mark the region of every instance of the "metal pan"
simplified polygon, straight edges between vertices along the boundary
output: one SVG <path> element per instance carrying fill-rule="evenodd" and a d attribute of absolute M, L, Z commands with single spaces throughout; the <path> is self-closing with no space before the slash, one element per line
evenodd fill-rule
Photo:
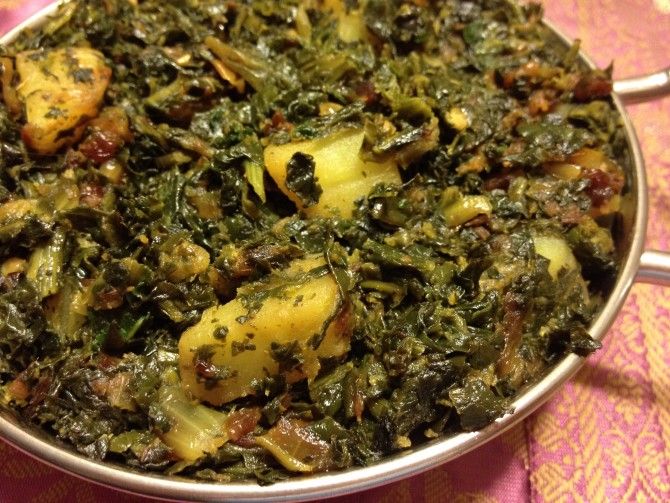
<path fill-rule="evenodd" d="M 142 473 L 120 465 L 99 462 L 83 457 L 37 428 L 23 424 L 9 410 L 0 410 L 0 437 L 26 453 L 57 468 L 94 482 L 129 492 L 157 497 L 167 500 L 228 501 L 297 501 L 333 497 L 384 485 L 422 472 L 462 455 L 494 438 L 521 421 L 549 399 L 559 388 L 582 367 L 584 359 L 570 354 L 539 381 L 523 391 L 513 402 L 514 412 L 501 418 L 482 430 L 437 439 L 390 457 L 372 466 L 355 468 L 345 471 L 292 479 L 263 487 L 254 482 L 221 484 L 198 482 L 183 478 Z M 628 175 L 630 182 L 626 190 L 622 212 L 623 229 L 617 244 L 621 252 L 621 271 L 608 301 L 589 329 L 594 339 L 603 339 L 621 308 L 632 285 L 636 281 L 670 286 L 670 253 L 644 250 L 648 210 L 648 198 L 644 162 L 634 128 L 623 104 L 637 103 L 670 95 L 670 68 L 652 75 L 615 82 L 613 100 L 621 116 L 627 136 L 631 160 Z M 57 12 L 58 4 L 54 4 L 41 11 L 0 39 L 0 43 L 10 43 L 22 29 L 38 26 Z M 564 44 L 571 44 L 568 39 L 547 21 L 548 26 Z M 593 68 L 593 62 L 582 53 L 581 59 Z"/>

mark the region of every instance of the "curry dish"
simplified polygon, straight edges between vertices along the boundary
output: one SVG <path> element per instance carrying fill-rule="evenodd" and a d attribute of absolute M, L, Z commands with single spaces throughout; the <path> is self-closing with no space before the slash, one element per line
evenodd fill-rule
<path fill-rule="evenodd" d="M 253 479 L 266 484 L 294 475 L 365 465 L 430 439 L 483 427 L 507 413 L 515 395 L 568 353 L 587 355 L 600 345 L 588 335 L 588 326 L 608 294 L 619 271 L 613 237 L 629 160 L 620 118 L 612 104 L 610 70 L 590 70 L 578 59 L 579 45 L 564 47 L 541 22 L 541 7 L 498 0 L 291 0 L 84 0 L 68 2 L 38 30 L 27 30 L 0 51 L 0 404 L 88 456 L 145 470 L 218 481 Z"/>

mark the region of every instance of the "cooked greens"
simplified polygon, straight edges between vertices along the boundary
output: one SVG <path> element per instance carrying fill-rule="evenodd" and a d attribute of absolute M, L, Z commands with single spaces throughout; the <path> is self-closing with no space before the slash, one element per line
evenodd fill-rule
<path fill-rule="evenodd" d="M 28 30 L 0 51 L 0 403 L 91 457 L 142 469 L 224 482 L 250 478 L 267 484 L 290 476 L 367 464 L 429 439 L 481 428 L 508 412 L 515 395 L 568 353 L 587 355 L 600 346 L 587 332 L 619 271 L 612 233 L 625 187 L 629 160 L 620 119 L 611 102 L 609 72 L 585 68 L 576 57 L 579 44 L 567 49 L 541 24 L 541 7 L 506 1 L 270 0 L 73 0 L 39 30 Z"/>

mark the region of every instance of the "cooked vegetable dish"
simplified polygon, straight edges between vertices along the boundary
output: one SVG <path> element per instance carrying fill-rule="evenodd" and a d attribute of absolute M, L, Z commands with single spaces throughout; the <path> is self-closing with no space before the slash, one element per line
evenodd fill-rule
<path fill-rule="evenodd" d="M 605 300 L 619 271 L 612 230 L 616 228 L 629 158 L 620 118 L 612 103 L 610 70 L 588 70 L 578 58 L 579 43 L 567 48 L 541 23 L 541 7 L 498 0 L 291 0 L 80 0 L 67 3 L 41 29 L 27 30 L 0 52 L 0 404 L 91 457 L 151 471 L 217 481 L 253 479 L 266 484 L 294 475 L 365 465 L 436 437 L 480 429 L 510 411 L 515 395 L 568 353 L 586 356 L 600 345 L 588 335 L 589 324 Z"/>

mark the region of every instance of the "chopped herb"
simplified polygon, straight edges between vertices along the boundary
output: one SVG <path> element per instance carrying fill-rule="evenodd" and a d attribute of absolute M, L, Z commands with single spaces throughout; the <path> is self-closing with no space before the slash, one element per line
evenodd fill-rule
<path fill-rule="evenodd" d="M 271 345 L 271 356 L 279 364 L 281 372 L 288 372 L 296 368 L 304 362 L 304 358 L 302 354 L 302 350 L 299 343 L 295 341 L 284 344 L 273 342 Z"/>
<path fill-rule="evenodd" d="M 219 382 L 236 376 L 237 372 L 230 369 L 224 366 L 218 366 L 213 363 L 212 359 L 216 353 L 216 348 L 211 345 L 205 345 L 198 348 L 195 353 L 193 359 L 193 365 L 196 370 L 199 382 L 203 383 L 206 389 L 212 389 L 217 386 Z"/>
<path fill-rule="evenodd" d="M 318 203 L 323 190 L 318 183 L 318 179 L 315 176 L 315 167 L 314 158 L 310 155 L 297 152 L 292 156 L 287 165 L 287 171 L 286 184 L 287 188 L 297 195 L 305 207 L 313 206 Z"/>
<path fill-rule="evenodd" d="M 248 340 L 243 341 L 233 341 L 231 344 L 231 352 L 234 357 L 246 351 L 254 351 L 256 348 L 256 346 Z"/>
<path fill-rule="evenodd" d="M 74 81 L 78 83 L 93 83 L 93 70 L 90 68 L 77 68 L 70 73 Z"/>
<path fill-rule="evenodd" d="M 45 117 L 51 119 L 55 119 L 61 117 L 66 117 L 68 113 L 64 110 L 55 106 L 51 106 L 45 116 Z"/>
<path fill-rule="evenodd" d="M 226 337 L 227 336 L 229 331 L 228 327 L 224 326 L 218 326 L 214 331 L 213 335 L 215 339 L 218 339 L 222 341 L 225 341 Z"/>

